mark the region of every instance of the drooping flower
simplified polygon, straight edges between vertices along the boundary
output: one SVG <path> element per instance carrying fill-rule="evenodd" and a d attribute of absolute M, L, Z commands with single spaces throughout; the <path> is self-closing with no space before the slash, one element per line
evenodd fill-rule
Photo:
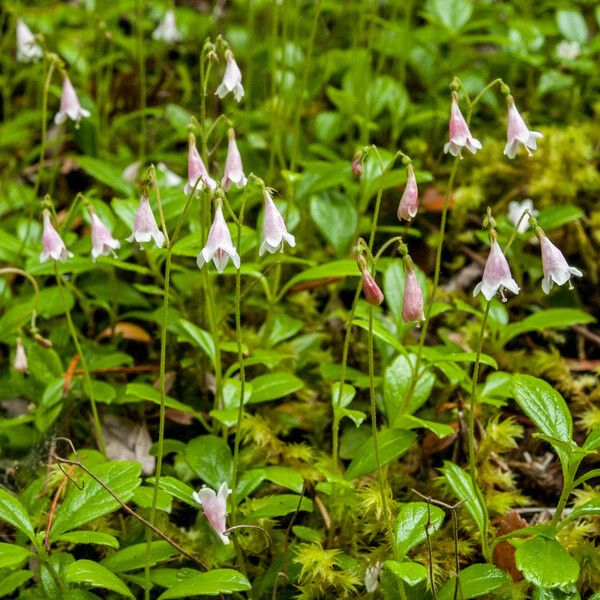
<path fill-rule="evenodd" d="M 226 159 L 222 184 L 223 189 L 228 190 L 232 182 L 238 187 L 242 187 L 246 185 L 247 179 L 244 173 L 241 156 L 236 143 L 235 133 L 232 127 L 228 132 L 229 141 L 228 144 L 228 151 Z"/>
<path fill-rule="evenodd" d="M 356 178 L 360 178 L 363 173 L 363 167 L 362 163 L 363 159 L 363 151 L 359 150 L 354 154 L 351 164 L 351 169 L 352 173 Z"/>
<path fill-rule="evenodd" d="M 482 281 L 476 285 L 473 292 L 473 296 L 476 296 L 480 291 L 489 302 L 499 290 L 503 301 L 507 301 L 504 295 L 504 287 L 515 294 L 519 294 L 520 288 L 512 277 L 508 263 L 496 239 L 492 239 L 490 251 L 483 273 Z"/>
<path fill-rule="evenodd" d="M 532 155 L 531 150 L 537 150 L 537 144 L 536 139 L 544 137 L 540 132 L 529 130 L 515 105 L 513 97 L 510 94 L 507 98 L 508 110 L 507 142 L 503 153 L 510 159 L 514 159 L 518 151 L 520 145 L 523 145 L 530 157 Z"/>
<path fill-rule="evenodd" d="M 453 156 L 461 156 L 461 150 L 464 146 L 474 154 L 483 147 L 477 139 L 472 136 L 466 121 L 463 116 L 458 105 L 458 94 L 453 90 L 451 97 L 451 113 L 449 123 L 449 142 L 444 145 L 444 153 L 450 152 Z"/>
<path fill-rule="evenodd" d="M 376 306 L 380 305 L 384 301 L 384 297 L 383 293 L 368 270 L 365 269 L 362 273 L 362 277 L 363 289 L 366 300 L 371 304 Z"/>
<path fill-rule="evenodd" d="M 226 534 L 226 520 L 227 512 L 226 505 L 228 496 L 232 491 L 225 481 L 219 488 L 217 493 L 210 488 L 204 486 L 197 492 L 193 492 L 192 496 L 195 501 L 202 506 L 204 514 L 216 533 L 224 544 L 229 544 L 229 539 Z"/>
<path fill-rule="evenodd" d="M 411 163 L 407 167 L 407 180 L 406 185 L 398 207 L 397 214 L 399 220 L 405 219 L 403 220 L 411 221 L 416 216 L 418 209 L 418 189 L 413 167 Z"/>
<path fill-rule="evenodd" d="M 529 219 L 526 217 L 521 218 L 526 210 L 531 217 L 536 217 L 540 212 L 533 208 L 533 201 L 530 199 L 525 199 L 521 202 L 515 201 L 511 201 L 508 206 L 508 219 L 516 227 L 518 223 L 518 233 L 523 233 L 529 228 Z"/>
<path fill-rule="evenodd" d="M 14 370 L 18 373 L 23 374 L 27 373 L 28 369 L 28 362 L 24 346 L 20 337 L 17 337 L 13 365 Z"/>
<path fill-rule="evenodd" d="M 164 178 L 164 183 L 165 187 L 170 188 L 179 186 L 182 183 L 183 179 L 178 175 L 168 168 L 164 162 L 159 162 L 156 167 L 159 172 L 161 172 Z"/>
<path fill-rule="evenodd" d="M 210 177 L 202 159 L 196 147 L 194 135 L 190 133 L 188 139 L 189 150 L 188 151 L 188 181 L 184 189 L 185 193 L 189 195 L 193 191 L 195 186 L 197 193 L 205 185 L 212 190 L 216 189 L 217 185 L 214 179 Z"/>
<path fill-rule="evenodd" d="M 126 239 L 130 242 L 135 241 L 141 244 L 147 242 L 153 239 L 157 247 L 161 248 L 165 240 L 163 232 L 159 228 L 154 216 L 148 199 L 146 195 L 142 193 L 137 211 L 135 216 L 132 234 Z"/>
<path fill-rule="evenodd" d="M 90 116 L 90 112 L 82 107 L 81 106 L 76 93 L 69 79 L 68 75 L 64 73 L 61 99 L 59 112 L 55 116 L 55 124 L 59 125 L 63 123 L 68 117 L 75 122 L 76 126 L 78 126 L 82 117 L 86 117 Z"/>
<path fill-rule="evenodd" d="M 221 205 L 218 203 L 215 213 L 214 219 L 208 235 L 207 242 L 205 246 L 197 256 L 197 264 L 200 269 L 212 259 L 218 271 L 222 273 L 230 258 L 235 267 L 239 269 L 240 265 L 240 258 L 233 244 L 232 239 L 224 218 Z"/>
<path fill-rule="evenodd" d="M 263 239 L 259 251 L 259 255 L 263 255 L 265 250 L 272 254 L 282 249 L 284 242 L 287 242 L 291 247 L 295 247 L 295 237 L 288 233 L 283 219 L 266 187 L 263 194 L 265 205 L 265 209 L 263 223 Z"/>
<path fill-rule="evenodd" d="M 121 245 L 119 241 L 113 238 L 109 230 L 99 218 L 93 210 L 90 210 L 91 224 L 92 251 L 91 252 L 94 263 L 98 256 L 111 254 L 116 257 L 114 250 L 120 248 Z"/>
<path fill-rule="evenodd" d="M 35 37 L 25 23 L 20 18 L 16 22 L 16 60 L 19 62 L 26 63 L 33 62 L 41 58 L 44 55 L 42 49 L 36 41 Z"/>
<path fill-rule="evenodd" d="M 141 166 L 141 162 L 136 160 L 125 168 L 122 172 L 121 176 L 125 181 L 131 185 L 135 185 L 137 183 L 142 165 Z"/>
<path fill-rule="evenodd" d="M 572 41 L 562 40 L 556 47 L 555 51 L 557 58 L 570 61 L 575 59 L 579 56 L 581 52 L 581 47 L 578 41 Z"/>
<path fill-rule="evenodd" d="M 40 255 L 40 261 L 44 262 L 50 258 L 63 262 L 74 255 L 69 251 L 68 251 L 62 239 L 52 224 L 49 210 L 44 209 L 43 214 L 43 228 L 42 241 L 43 249 Z"/>
<path fill-rule="evenodd" d="M 219 98 L 222 98 L 229 93 L 232 92 L 236 101 L 240 101 L 244 95 L 244 90 L 242 84 L 242 74 L 231 52 L 227 50 L 226 57 L 227 63 L 223 79 L 221 83 L 218 87 L 215 93 Z"/>
<path fill-rule="evenodd" d="M 407 268 L 406 278 L 402 311 L 402 318 L 404 323 L 419 321 L 424 321 L 425 319 L 423 308 L 423 294 L 412 266 Z"/>
<path fill-rule="evenodd" d="M 372 593 L 376 591 L 379 586 L 379 577 L 383 566 L 383 562 L 378 561 L 371 566 L 366 568 L 365 572 L 364 581 L 365 588 L 368 593 Z"/>
<path fill-rule="evenodd" d="M 582 277 L 583 275 L 579 269 L 569 266 L 561 251 L 548 239 L 542 230 L 538 227 L 536 231 L 540 241 L 543 271 L 544 275 L 542 282 L 542 289 L 548 295 L 555 282 L 558 287 L 568 282 L 570 289 L 574 289 L 570 280 L 572 275 Z"/>
<path fill-rule="evenodd" d="M 181 34 L 177 28 L 174 10 L 168 9 L 157 27 L 152 34 L 152 38 L 156 40 L 162 40 L 168 44 L 172 44 L 181 41 Z"/>

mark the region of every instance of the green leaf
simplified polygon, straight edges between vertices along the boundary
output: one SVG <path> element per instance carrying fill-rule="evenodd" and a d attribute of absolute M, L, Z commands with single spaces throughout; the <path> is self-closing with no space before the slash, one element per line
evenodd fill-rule
<path fill-rule="evenodd" d="M 399 427 L 405 429 L 409 429 L 424 428 L 429 430 L 436 434 L 439 438 L 453 435 L 456 433 L 450 425 L 443 423 L 421 419 L 412 415 L 404 415 L 397 418 L 396 422 Z"/>
<path fill-rule="evenodd" d="M 178 336 L 178 341 L 187 341 L 195 345 L 204 351 L 214 365 L 216 358 L 215 344 L 210 334 L 193 323 L 184 319 L 179 319 L 178 324 L 185 333 L 185 336 Z"/>
<path fill-rule="evenodd" d="M 216 569 L 189 578 L 165 591 L 157 600 L 168 600 L 196 596 L 200 593 L 203 595 L 215 595 L 246 591 L 251 589 L 251 584 L 245 576 L 235 570 L 229 569 Z"/>
<path fill-rule="evenodd" d="M 79 480 L 81 489 L 75 486 L 71 487 L 64 500 L 56 512 L 50 535 L 52 541 L 65 532 L 76 529 L 93 520 L 120 508 L 119 503 L 96 481 L 85 473 Z M 126 502 L 132 498 L 134 490 L 142 483 L 140 477 L 141 467 L 139 462 L 112 461 L 90 469 L 105 485 L 109 487 L 122 502 Z"/>
<path fill-rule="evenodd" d="M 356 207 L 345 195 L 334 191 L 325 191 L 314 195 L 310 199 L 310 215 L 317 228 L 326 240 L 331 243 L 337 256 L 344 256 L 355 235 L 358 218 Z"/>
<path fill-rule="evenodd" d="M 148 401 L 160 406 L 161 402 L 160 392 L 150 385 L 143 383 L 128 383 L 126 390 L 126 394 L 124 401 L 128 402 L 143 401 Z M 201 416 L 198 412 L 191 407 L 167 395 L 164 403 L 166 407 L 172 408 L 198 418 Z"/>
<path fill-rule="evenodd" d="M 395 541 L 399 558 L 403 558 L 411 549 L 423 542 L 426 538 L 426 527 L 429 522 L 429 536 L 435 533 L 440 527 L 444 519 L 445 514 L 441 508 L 422 502 L 412 502 L 402 505 L 397 516 L 395 531 Z"/>
<path fill-rule="evenodd" d="M 269 466 L 261 468 L 264 473 L 264 478 L 273 483 L 291 490 L 297 493 L 301 493 L 304 486 L 304 480 L 299 471 L 290 467 L 280 466 Z"/>
<path fill-rule="evenodd" d="M 192 470 L 210 487 L 217 491 L 223 482 L 231 482 L 233 471 L 233 459 L 231 451 L 226 441 L 222 438 L 212 435 L 204 435 L 192 439 L 187 445 L 185 455 L 186 461 Z"/>
<path fill-rule="evenodd" d="M 427 579 L 428 573 L 426 568 L 421 564 L 413 562 L 399 562 L 392 560 L 387 560 L 384 564 L 386 568 L 398 578 L 405 582 L 410 586 L 414 586 L 421 581 Z"/>
<path fill-rule="evenodd" d="M 194 489 L 185 483 L 180 481 L 173 477 L 169 476 L 162 476 L 159 483 L 159 488 L 172 496 L 194 508 L 198 508 L 198 504 L 194 501 L 192 496 Z M 155 478 L 151 477 L 146 480 L 149 485 L 153 485 Z"/>
<path fill-rule="evenodd" d="M 19 570 L 3 576 L 0 581 L 0 597 L 9 596 L 22 585 L 33 577 L 34 573 L 29 570 Z"/>
<path fill-rule="evenodd" d="M 62 534 L 56 537 L 56 541 L 77 544 L 105 545 L 115 549 L 119 549 L 119 541 L 113 536 L 109 534 L 101 532 L 88 530 L 81 530 Z"/>
<path fill-rule="evenodd" d="M 483 531 L 485 524 L 485 515 L 479 501 L 477 492 L 473 485 L 471 478 L 467 472 L 457 465 L 449 461 L 445 461 L 442 470 L 444 476 L 458 501 L 465 501 L 465 505 L 480 531 Z"/>
<path fill-rule="evenodd" d="M 343 260 L 333 261 L 314 267 L 307 269 L 290 279 L 283 287 L 282 294 L 297 284 L 309 281 L 316 281 L 326 279 L 340 279 L 349 276 L 359 277 L 360 273 L 355 260 Z"/>
<path fill-rule="evenodd" d="M 558 309 L 549 309 L 540 311 L 526 317 L 517 322 L 502 328 L 500 332 L 501 344 L 504 345 L 515 337 L 524 333 L 531 331 L 542 331 L 550 329 L 557 329 L 569 327 L 573 325 L 590 323 L 595 321 L 594 317 L 578 309 L 560 308 Z"/>
<path fill-rule="evenodd" d="M 587 517 L 592 516 L 600 515 L 600 498 L 595 498 L 591 500 L 578 507 L 573 509 L 561 522 L 560 527 L 564 526 L 568 522 L 575 519 Z"/>
<path fill-rule="evenodd" d="M 588 436 L 586 440 L 583 445 L 583 448 L 587 450 L 595 450 L 600 448 L 600 426 L 597 426 Z"/>
<path fill-rule="evenodd" d="M 265 518 L 274 518 L 284 516 L 297 511 L 303 511 L 312 512 L 313 508 L 312 500 L 298 495 L 288 494 L 278 494 L 280 495 L 269 496 L 251 500 L 250 504 L 252 511 L 247 517 L 247 521 L 253 521 Z"/>
<path fill-rule="evenodd" d="M 346 408 L 352 401 L 356 394 L 356 390 L 351 384 L 344 383 L 340 396 L 340 390 L 341 382 L 333 382 L 331 393 L 332 406 L 335 408 Z"/>
<path fill-rule="evenodd" d="M 146 557 L 147 544 L 144 542 L 127 547 L 112 554 L 102 560 L 101 564 L 106 568 L 113 572 L 119 573 L 144 568 Z M 159 540 L 151 543 L 149 562 L 151 566 L 168 559 L 178 554 L 177 550 L 165 541 Z"/>
<path fill-rule="evenodd" d="M 0 543 L 0 569 L 17 566 L 31 555 L 33 554 L 31 551 L 15 544 L 7 543 Z"/>
<path fill-rule="evenodd" d="M 251 380 L 252 390 L 252 394 L 249 403 L 254 404 L 278 399 L 291 394 L 304 388 L 304 382 L 293 374 L 285 372 L 278 372 L 258 376 Z"/>
<path fill-rule="evenodd" d="M 409 449 L 417 436 L 413 432 L 401 429 L 384 429 L 379 432 L 378 441 L 380 451 L 381 465 L 382 466 L 396 459 Z M 360 447 L 356 452 L 344 476 L 345 480 L 352 480 L 372 472 L 376 471 L 376 464 L 375 449 L 373 438 L 369 437 Z"/>
<path fill-rule="evenodd" d="M 460 582 L 464 599 L 467 600 L 485 595 L 502 586 L 509 582 L 509 575 L 495 566 L 490 564 L 473 564 L 466 568 L 460 572 Z M 451 577 L 438 592 L 438 600 L 453 600 L 454 596 L 456 577 Z"/>
<path fill-rule="evenodd" d="M 134 596 L 125 584 L 115 575 L 109 570 L 100 564 L 90 560 L 82 559 L 69 564 L 64 571 L 64 575 L 66 583 L 82 583 L 90 585 L 95 588 L 100 588 L 112 591 L 134 600 Z"/>
<path fill-rule="evenodd" d="M 568 444 L 572 442 L 573 425 L 571 416 L 566 403 L 562 397 L 552 386 L 542 379 L 528 375 L 518 374 L 513 377 L 512 384 L 512 391 L 515 399 L 521 408 L 543 434 L 557 439 Z"/>
<path fill-rule="evenodd" d="M 545 231 L 549 231 L 573 221 L 577 220 L 583 217 L 584 213 L 579 207 L 565 204 L 558 204 L 544 208 L 537 218 L 539 226 Z"/>
<path fill-rule="evenodd" d="M 584 44 L 587 42 L 589 33 L 584 17 L 576 10 L 558 10 L 556 14 L 556 19 L 559 30 L 564 35 L 567 40 L 577 42 L 580 44 Z"/>
<path fill-rule="evenodd" d="M 577 581 L 580 569 L 579 564 L 556 540 L 551 540 L 544 537 L 537 536 L 522 543 L 515 552 L 515 560 L 517 568 L 522 572 L 525 579 L 534 585 L 544 588 L 557 588 Z"/>
<path fill-rule="evenodd" d="M 396 421 L 400 415 L 400 411 L 407 395 L 412 377 L 413 369 L 416 359 L 415 355 L 410 355 L 410 362 L 406 357 L 401 355 L 396 358 L 386 370 L 384 376 L 384 401 L 389 422 L 396 426 Z M 430 395 L 436 379 L 434 373 L 429 370 L 424 370 L 418 380 L 411 399 L 404 413 L 409 414 L 413 413 L 426 402 Z"/>
<path fill-rule="evenodd" d="M 99 159 L 88 156 L 78 156 L 76 160 L 83 169 L 94 178 L 127 197 L 133 196 L 133 188 L 123 179 L 121 169 L 106 162 Z"/>
<path fill-rule="evenodd" d="M 26 535 L 32 542 L 37 547 L 37 543 L 34 532 L 34 529 L 27 511 L 20 501 L 14 496 L 0 487 L 0 520 L 4 521 L 10 524 Z"/>
<path fill-rule="evenodd" d="M 374 337 L 375 337 L 387 343 L 392 348 L 404 355 L 406 354 L 406 351 L 398 339 L 379 321 L 374 321 L 372 329 Z M 352 325 L 357 326 L 366 331 L 370 330 L 368 320 L 358 317 L 353 320 Z"/>
<path fill-rule="evenodd" d="M 472 3 L 468 0 L 431 0 L 431 10 L 436 19 L 452 31 L 456 32 L 462 28 L 469 20 L 471 16 L 473 8 Z"/>

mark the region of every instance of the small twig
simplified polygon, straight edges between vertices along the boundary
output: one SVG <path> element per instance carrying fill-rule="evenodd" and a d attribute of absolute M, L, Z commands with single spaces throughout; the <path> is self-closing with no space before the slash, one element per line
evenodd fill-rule
<path fill-rule="evenodd" d="M 159 537 L 169 544 L 185 557 L 194 562 L 206 570 L 208 570 L 208 566 L 183 548 L 163 532 L 132 509 L 126 504 L 98 477 L 78 460 L 73 460 L 67 459 L 55 454 L 55 458 L 57 462 L 75 466 L 81 469 L 111 495 L 124 510 L 154 532 Z M 56 438 L 65 441 L 70 445 L 75 455 L 78 455 L 71 441 L 67 438 Z"/>
<path fill-rule="evenodd" d="M 241 524 L 239 525 L 235 525 L 228 528 L 222 533 L 226 534 L 234 530 L 247 528 L 256 529 L 260 530 L 264 535 L 267 540 L 267 544 L 264 548 L 256 552 L 259 554 L 269 548 L 272 544 L 272 540 L 267 531 L 262 527 L 257 525 Z"/>
<path fill-rule="evenodd" d="M 435 588 L 433 570 L 433 559 L 431 541 L 429 533 L 429 529 L 431 525 L 431 512 L 430 508 L 431 504 L 427 502 L 428 519 L 425 528 L 426 539 L 428 551 L 429 565 L 429 573 L 430 583 L 433 600 L 437 600 L 437 594 Z"/>
<path fill-rule="evenodd" d="M 53 522 L 55 510 L 60 496 L 68 480 L 71 480 L 70 476 L 73 472 L 75 470 L 75 466 L 72 466 L 69 470 L 68 474 L 65 472 L 65 477 L 61 482 L 55 494 L 49 511 L 45 533 L 44 545 L 47 552 L 50 552 L 50 531 Z M 59 463 L 58 467 L 62 469 L 62 468 Z"/>

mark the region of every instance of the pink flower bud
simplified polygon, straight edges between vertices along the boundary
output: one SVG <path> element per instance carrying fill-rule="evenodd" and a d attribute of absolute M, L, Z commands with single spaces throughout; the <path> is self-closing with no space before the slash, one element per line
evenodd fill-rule
<path fill-rule="evenodd" d="M 228 495 L 232 492 L 225 481 L 220 487 L 217 493 L 213 490 L 204 486 L 197 492 L 193 492 L 192 496 L 195 501 L 202 506 L 204 514 L 212 527 L 224 544 L 229 544 L 229 539 L 225 533 L 226 529 L 226 520 L 227 512 L 226 505 Z"/>
<path fill-rule="evenodd" d="M 425 319 L 423 308 L 423 295 L 413 268 L 411 266 L 407 271 L 406 278 L 402 311 L 402 318 L 404 323 L 416 321 L 424 321 Z"/>
<path fill-rule="evenodd" d="M 381 290 L 368 270 L 365 267 L 362 271 L 362 281 L 364 294 L 367 301 L 371 304 L 377 306 L 383 302 L 384 296 Z"/>
<path fill-rule="evenodd" d="M 579 269 L 569 266 L 561 251 L 548 239 L 539 227 L 537 231 L 540 242 L 543 270 L 544 276 L 542 282 L 542 289 L 548 295 L 555 282 L 559 287 L 568 281 L 570 289 L 574 289 L 570 280 L 572 275 L 582 277 L 583 275 Z"/>
<path fill-rule="evenodd" d="M 87 110 L 82 108 L 80 104 L 76 93 L 66 73 L 63 74 L 63 82 L 62 93 L 59 112 L 55 115 L 55 124 L 62 124 L 68 117 L 75 122 L 76 126 L 79 126 L 80 118 L 90 116 L 90 112 Z"/>
<path fill-rule="evenodd" d="M 509 159 L 514 159 L 518 151 L 520 145 L 523 145 L 530 157 L 532 155 L 531 150 L 537 150 L 537 144 L 536 139 L 544 137 L 541 133 L 529 130 L 520 114 L 515 106 L 513 97 L 510 94 L 507 98 L 508 110 L 507 143 L 503 152 Z"/>
<path fill-rule="evenodd" d="M 492 299 L 499 290 L 501 297 L 505 303 L 504 291 L 504 287 L 515 294 L 519 294 L 520 288 L 512 277 L 508 263 L 497 241 L 494 239 L 491 244 L 490 252 L 485 266 L 482 281 L 475 286 L 473 293 L 475 297 L 480 291 L 489 302 Z"/>
<path fill-rule="evenodd" d="M 357 151 L 354 156 L 351 165 L 351 169 L 354 176 L 358 178 L 362 177 L 363 171 L 363 167 L 362 163 L 363 155 L 362 151 Z"/>
<path fill-rule="evenodd" d="M 133 230 L 131 236 L 125 239 L 130 242 L 135 241 L 141 244 L 147 242 L 153 239 L 157 247 L 161 248 L 165 240 L 163 232 L 159 229 L 151 209 L 148 198 L 142 193 L 137 211 L 135 217 Z"/>
<path fill-rule="evenodd" d="M 212 259 L 218 271 L 222 272 L 226 266 L 230 258 L 235 267 L 239 269 L 240 265 L 240 258 L 233 245 L 231 237 L 223 215 L 220 203 L 216 208 L 213 223 L 209 232 L 207 242 L 205 246 L 197 256 L 197 264 L 200 269 Z"/>
<path fill-rule="evenodd" d="M 73 254 L 67 250 L 65 245 L 61 237 L 53 226 L 51 222 L 50 212 L 46 209 L 43 210 L 43 228 L 42 241 L 43 249 L 40 255 L 40 261 L 44 262 L 50 258 L 64 262 L 69 258 L 73 256 Z"/>
<path fill-rule="evenodd" d="M 405 219 L 403 220 L 411 221 L 416 216 L 418 209 L 418 189 L 413 167 L 410 163 L 407 167 L 407 183 L 398 207 L 397 214 L 399 220 Z"/>
<path fill-rule="evenodd" d="M 190 134 L 188 140 L 189 147 L 188 156 L 188 181 L 184 189 L 186 194 L 191 194 L 195 187 L 196 191 L 201 190 L 204 184 L 213 191 L 217 186 L 215 180 L 210 177 L 202 159 L 196 147 L 194 135 Z"/>
<path fill-rule="evenodd" d="M 242 74 L 232 54 L 229 50 L 226 54 L 227 63 L 226 68 L 222 82 L 218 87 L 215 93 L 219 98 L 222 98 L 232 91 L 236 101 L 240 101 L 244 95 L 244 90 L 242 84 Z"/>
<path fill-rule="evenodd" d="M 247 179 L 244 173 L 241 156 L 236 143 L 235 132 L 231 127 L 228 132 L 229 139 L 228 146 L 228 151 L 226 159 L 222 184 L 223 189 L 228 190 L 232 182 L 238 187 L 242 187 L 246 185 Z"/>
<path fill-rule="evenodd" d="M 295 237 L 288 233 L 283 219 L 267 189 L 265 189 L 263 195 L 264 196 L 265 208 L 263 223 L 263 239 L 259 251 L 259 255 L 263 255 L 265 250 L 272 254 L 282 249 L 284 241 L 288 243 L 291 247 L 295 247 Z"/>
<path fill-rule="evenodd" d="M 91 252 L 94 263 L 98 256 L 111 254 L 116 257 L 114 250 L 120 248 L 121 245 L 119 241 L 113 238 L 110 232 L 98 217 L 95 212 L 91 211 L 91 223 L 92 227 L 91 231 L 92 245 L 92 250 Z"/>
<path fill-rule="evenodd" d="M 461 150 L 464 146 L 474 154 L 482 147 L 480 142 L 471 135 L 469 128 L 462 114 L 458 105 L 458 96 L 456 92 L 452 92 L 451 101 L 451 114 L 449 124 L 449 142 L 444 145 L 444 153 L 450 152 L 453 156 L 461 156 Z"/>
<path fill-rule="evenodd" d="M 24 347 L 20 337 L 18 337 L 16 341 L 15 356 L 14 354 L 13 366 L 14 370 L 18 373 L 23 374 L 27 373 L 28 369 L 28 362 Z"/>

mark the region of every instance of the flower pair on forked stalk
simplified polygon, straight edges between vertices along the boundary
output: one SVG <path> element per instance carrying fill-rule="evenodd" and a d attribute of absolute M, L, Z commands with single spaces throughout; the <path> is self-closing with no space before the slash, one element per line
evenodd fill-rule
<path fill-rule="evenodd" d="M 380 305 L 384 299 L 383 293 L 368 268 L 365 254 L 371 258 L 374 273 L 376 261 L 385 249 L 394 242 L 398 242 L 398 249 L 403 259 L 404 269 L 406 274 L 402 310 L 402 318 L 404 323 L 421 322 L 425 320 L 423 305 L 423 294 L 417 279 L 412 259 L 408 253 L 408 249 L 400 237 L 390 239 L 380 250 L 377 255 L 373 258 L 365 241 L 361 238 L 356 245 L 355 250 L 357 265 L 361 273 L 363 290 L 365 298 L 372 305 Z"/>
<path fill-rule="evenodd" d="M 502 301 L 507 302 L 503 291 L 508 290 L 515 294 L 519 294 L 520 288 L 512 276 L 509 265 L 504 253 L 498 243 L 494 220 L 488 208 L 488 215 L 484 221 L 484 227 L 488 227 L 491 245 L 490 251 L 485 266 L 482 279 L 474 288 L 473 295 L 483 294 L 488 303 L 499 292 Z M 542 288 L 545 293 L 549 293 L 554 284 L 560 286 L 568 282 L 569 288 L 573 289 L 570 279 L 573 275 L 581 277 L 582 273 L 579 269 L 569 266 L 561 251 L 548 239 L 534 217 L 529 216 L 529 224 L 533 227 L 540 242 L 543 273 Z M 520 223 L 516 227 L 516 231 L 519 231 Z M 522 218 L 523 220 L 527 213 L 523 213 Z"/>

